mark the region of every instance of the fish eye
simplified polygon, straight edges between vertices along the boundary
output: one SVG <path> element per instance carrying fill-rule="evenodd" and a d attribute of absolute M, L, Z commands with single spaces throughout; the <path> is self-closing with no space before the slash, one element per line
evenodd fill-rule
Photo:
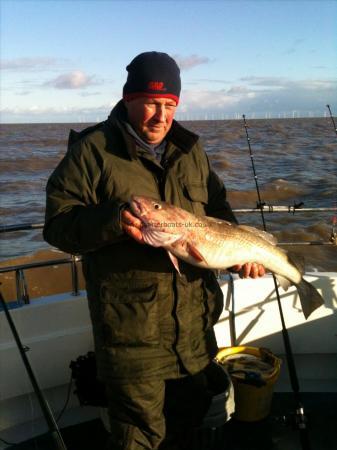
<path fill-rule="evenodd" d="M 158 203 L 154 204 L 154 208 L 158 210 L 158 209 L 162 209 L 161 208 L 160 204 L 156 204 Z"/>

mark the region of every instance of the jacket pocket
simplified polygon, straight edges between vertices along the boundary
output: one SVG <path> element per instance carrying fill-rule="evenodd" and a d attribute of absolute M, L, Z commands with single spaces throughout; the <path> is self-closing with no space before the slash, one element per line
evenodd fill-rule
<path fill-rule="evenodd" d="M 207 187 L 205 184 L 194 182 L 184 182 L 184 195 L 189 201 L 191 205 L 193 213 L 197 215 L 205 215 L 205 207 L 208 201 L 208 192 Z"/>
<path fill-rule="evenodd" d="M 106 346 L 123 345 L 139 346 L 150 345 L 158 345 L 160 342 L 160 333 L 158 321 L 158 283 L 142 280 L 129 280 L 129 283 L 123 283 L 113 287 L 111 284 L 103 285 L 101 289 L 101 310 L 104 340 Z"/>

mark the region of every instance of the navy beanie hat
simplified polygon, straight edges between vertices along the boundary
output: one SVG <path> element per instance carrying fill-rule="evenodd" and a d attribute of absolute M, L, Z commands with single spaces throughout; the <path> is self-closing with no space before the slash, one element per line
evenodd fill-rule
<path fill-rule="evenodd" d="M 167 53 L 152 52 L 142 53 L 135 57 L 126 68 L 128 72 L 127 80 L 123 88 L 123 100 L 130 101 L 136 98 L 143 97 L 147 97 L 156 98 L 161 97 L 174 99 L 178 105 L 181 87 L 180 70 L 176 62 Z"/>

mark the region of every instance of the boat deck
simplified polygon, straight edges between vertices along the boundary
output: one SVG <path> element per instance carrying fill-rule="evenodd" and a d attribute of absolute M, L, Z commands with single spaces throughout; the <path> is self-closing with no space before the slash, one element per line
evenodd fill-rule
<path fill-rule="evenodd" d="M 271 414 L 267 419 L 253 423 L 245 423 L 232 420 L 220 429 L 203 431 L 202 440 L 199 435 L 195 445 L 188 450 L 326 450 L 335 450 L 337 446 L 337 393 L 304 393 L 300 395 L 305 406 L 305 412 L 308 419 L 308 431 L 309 445 L 301 444 L 300 433 L 294 426 L 293 420 L 286 424 L 281 417 L 285 415 L 291 417 L 294 412 L 294 397 L 292 393 L 274 393 Z M 66 428 L 60 430 L 68 450 L 103 450 L 108 435 L 99 419 Z M 44 435 L 32 440 L 9 447 L 10 450 L 47 450 L 55 448 L 50 436 Z"/>

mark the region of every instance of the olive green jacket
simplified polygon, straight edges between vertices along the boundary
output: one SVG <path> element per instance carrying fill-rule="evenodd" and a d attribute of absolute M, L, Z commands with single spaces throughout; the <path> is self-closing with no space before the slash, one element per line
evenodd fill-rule
<path fill-rule="evenodd" d="M 225 188 L 211 168 L 197 136 L 174 121 L 170 131 L 166 137 L 167 145 L 161 164 L 147 151 L 138 146 L 122 125 L 122 120 L 127 120 L 124 104 L 119 102 L 106 121 L 79 135 L 49 179 L 47 186 L 46 216 L 44 238 L 52 245 L 66 252 L 84 255 L 83 265 L 94 337 L 99 375 L 103 378 L 126 380 L 162 377 L 175 378 L 184 373 L 195 373 L 203 369 L 217 352 L 217 347 L 213 327 L 221 312 L 223 304 L 222 294 L 212 271 L 197 268 L 181 262 L 181 276 L 177 274 L 165 251 L 138 243 L 123 233 L 119 219 L 120 208 L 134 194 L 165 200 L 198 215 L 208 215 L 234 221 L 235 219 L 227 202 Z"/>

